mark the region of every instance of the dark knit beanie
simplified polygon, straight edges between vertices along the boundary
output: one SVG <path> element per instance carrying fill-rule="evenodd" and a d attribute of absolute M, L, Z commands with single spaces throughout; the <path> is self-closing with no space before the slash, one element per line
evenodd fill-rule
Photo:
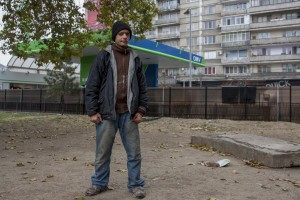
<path fill-rule="evenodd" d="M 113 24 L 112 29 L 112 40 L 115 41 L 116 35 L 122 30 L 127 29 L 129 32 L 130 34 L 130 38 L 131 40 L 132 32 L 129 26 L 129 25 L 124 22 L 120 21 L 117 21 Z"/>

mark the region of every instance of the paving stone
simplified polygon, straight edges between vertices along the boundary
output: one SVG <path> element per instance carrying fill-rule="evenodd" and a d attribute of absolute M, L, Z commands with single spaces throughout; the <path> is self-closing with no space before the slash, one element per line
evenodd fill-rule
<path fill-rule="evenodd" d="M 229 153 L 239 158 L 247 160 L 255 160 L 262 163 L 266 166 L 274 168 L 292 167 L 296 167 L 300 166 L 300 144 L 293 143 L 278 139 L 260 136 L 249 135 L 245 134 L 239 134 L 235 135 L 217 135 L 195 136 L 191 136 L 191 143 L 196 145 L 209 146 L 213 147 L 220 151 L 225 153 Z"/>

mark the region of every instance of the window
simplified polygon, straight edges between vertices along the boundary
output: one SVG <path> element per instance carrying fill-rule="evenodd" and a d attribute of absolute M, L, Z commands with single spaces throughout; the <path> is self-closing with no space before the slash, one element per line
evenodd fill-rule
<path fill-rule="evenodd" d="M 244 24 L 244 16 L 237 16 L 236 19 L 236 24 Z"/>
<path fill-rule="evenodd" d="M 192 46 L 198 45 L 198 37 L 192 37 L 191 40 Z M 188 47 L 190 43 L 190 38 L 186 38 L 186 43 Z"/>
<path fill-rule="evenodd" d="M 294 12 L 296 13 L 290 13 L 282 14 L 282 18 L 285 19 L 289 20 L 290 19 L 297 19 L 298 17 L 298 13 Z"/>
<path fill-rule="evenodd" d="M 271 67 L 268 65 L 258 65 L 257 68 L 257 72 L 260 73 L 267 73 L 271 72 Z"/>
<path fill-rule="evenodd" d="M 270 22 L 272 17 L 271 15 L 266 15 L 268 16 L 260 16 L 257 18 L 257 22 L 259 23 L 266 22 Z"/>
<path fill-rule="evenodd" d="M 230 12 L 238 10 L 243 10 L 247 9 L 247 3 L 238 3 L 236 4 L 224 5 L 224 11 L 230 11 Z"/>
<path fill-rule="evenodd" d="M 223 25 L 225 26 L 234 25 L 245 24 L 245 16 L 233 16 L 229 17 L 225 17 L 223 20 Z"/>
<path fill-rule="evenodd" d="M 204 39 L 204 44 L 215 44 L 215 36 L 205 36 Z"/>
<path fill-rule="evenodd" d="M 215 67 L 205 67 L 204 74 L 207 75 L 216 74 L 216 72 Z"/>
<path fill-rule="evenodd" d="M 186 0 L 186 3 L 197 2 L 200 0 Z"/>
<path fill-rule="evenodd" d="M 257 49 L 257 55 L 260 56 L 266 56 L 271 54 L 271 52 L 270 54 L 271 50 L 266 48 L 260 48 L 262 49 Z"/>
<path fill-rule="evenodd" d="M 192 38 L 191 43 L 192 41 L 192 46 L 198 45 L 198 37 L 192 37 L 191 40 Z"/>
<path fill-rule="evenodd" d="M 247 57 L 247 50 L 239 50 L 239 57 Z"/>
<path fill-rule="evenodd" d="M 215 12 L 215 6 L 208 6 L 204 8 L 204 13 L 207 14 L 214 14 Z"/>
<path fill-rule="evenodd" d="M 283 64 L 282 67 L 282 72 L 296 72 L 298 68 L 299 69 L 300 68 L 300 64 Z"/>
<path fill-rule="evenodd" d="M 300 54 L 300 46 L 293 46 L 292 49 L 292 54 Z"/>
<path fill-rule="evenodd" d="M 214 20 L 212 21 L 205 21 L 204 24 L 204 28 L 207 29 L 211 29 L 216 28 L 216 21 Z"/>
<path fill-rule="evenodd" d="M 212 51 L 210 52 L 206 52 L 204 53 L 204 57 L 206 60 L 209 59 L 216 59 L 217 53 L 216 55 L 216 51 Z"/>
<path fill-rule="evenodd" d="M 179 33 L 179 27 L 177 26 L 171 26 L 167 27 L 163 27 L 162 29 L 162 32 L 160 33 L 165 34 L 174 34 Z"/>
<path fill-rule="evenodd" d="M 258 33 L 256 37 L 258 38 L 256 39 L 260 39 L 271 38 L 271 33 L 270 32 L 266 32 L 264 33 Z"/>
<path fill-rule="evenodd" d="M 199 30 L 199 25 L 197 21 L 196 23 L 192 23 L 191 25 L 192 27 L 192 31 Z M 190 24 L 186 24 L 186 31 L 189 31 L 190 29 Z"/>
<path fill-rule="evenodd" d="M 166 41 L 163 41 L 162 44 L 163 44 L 177 48 L 179 47 L 179 41 L 177 40 L 170 40 Z"/>
<path fill-rule="evenodd" d="M 297 0 L 252 0 L 251 2 L 251 6 L 262 6 L 276 4 L 286 3 L 294 1 L 299 1 Z"/>
<path fill-rule="evenodd" d="M 246 66 L 240 65 L 242 66 L 226 66 L 225 69 L 225 74 L 248 74 L 248 67 Z"/>
<path fill-rule="evenodd" d="M 228 42 L 243 41 L 249 40 L 250 36 L 249 32 L 236 32 L 234 33 L 227 33 L 222 35 L 222 42 Z"/>
<path fill-rule="evenodd" d="M 197 8 L 195 9 L 191 9 L 191 15 L 194 16 L 198 16 L 199 14 L 199 9 Z"/>
<path fill-rule="evenodd" d="M 286 55 L 287 54 L 292 55 L 290 54 L 295 54 L 295 49 L 292 47 L 283 47 L 282 50 L 282 55 Z"/>
<path fill-rule="evenodd" d="M 289 31 L 283 32 L 283 37 L 291 37 L 300 36 L 300 30 L 293 30 Z"/>

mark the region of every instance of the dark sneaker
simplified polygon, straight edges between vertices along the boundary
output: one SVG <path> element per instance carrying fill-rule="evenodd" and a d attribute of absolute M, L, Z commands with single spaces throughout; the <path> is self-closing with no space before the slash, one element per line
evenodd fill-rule
<path fill-rule="evenodd" d="M 141 199 L 145 197 L 146 195 L 144 191 L 144 188 L 142 187 L 136 187 L 132 189 L 130 189 L 131 194 L 132 192 L 133 194 L 136 198 Z"/>
<path fill-rule="evenodd" d="M 93 196 L 106 191 L 108 190 L 108 187 L 93 186 L 89 188 L 88 188 L 85 193 L 86 196 Z"/>

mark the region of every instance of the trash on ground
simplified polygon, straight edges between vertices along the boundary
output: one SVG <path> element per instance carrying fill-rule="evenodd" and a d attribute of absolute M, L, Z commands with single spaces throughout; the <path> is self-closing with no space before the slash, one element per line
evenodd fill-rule
<path fill-rule="evenodd" d="M 224 159 L 220 160 L 216 162 L 203 161 L 199 162 L 199 164 L 209 167 L 224 167 L 228 165 L 229 165 L 230 161 L 229 159 Z"/>

